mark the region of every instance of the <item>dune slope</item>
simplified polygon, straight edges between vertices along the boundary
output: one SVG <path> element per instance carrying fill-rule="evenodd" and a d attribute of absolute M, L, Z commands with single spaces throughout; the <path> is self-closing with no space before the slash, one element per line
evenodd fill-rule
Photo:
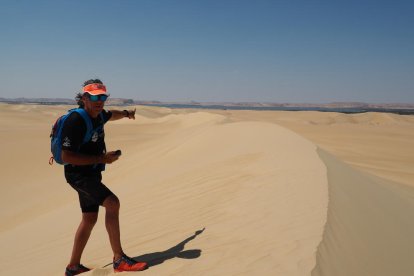
<path fill-rule="evenodd" d="M 319 154 L 327 166 L 329 183 L 329 200 L 328 217 L 323 239 L 319 247 L 317 257 L 317 265 L 312 272 L 312 276 L 347 276 L 351 275 L 360 276 L 367 276 L 412 275 L 414 270 L 414 264 L 412 260 L 414 249 L 413 243 L 414 221 L 412 217 L 414 210 L 414 188 L 392 182 L 366 173 L 358 171 L 324 151 L 319 150 Z"/>

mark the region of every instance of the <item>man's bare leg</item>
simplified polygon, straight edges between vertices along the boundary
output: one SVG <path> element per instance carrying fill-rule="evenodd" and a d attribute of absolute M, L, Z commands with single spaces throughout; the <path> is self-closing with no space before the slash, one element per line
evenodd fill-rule
<path fill-rule="evenodd" d="M 104 200 L 103 205 L 106 209 L 105 222 L 106 227 L 109 237 L 110 242 L 113 252 L 114 256 L 114 260 L 119 260 L 122 256 L 123 252 L 120 239 L 119 213 L 120 204 L 119 200 L 115 195 L 111 195 Z"/>
<path fill-rule="evenodd" d="M 85 247 L 90 236 L 93 228 L 96 223 L 98 216 L 98 212 L 93 212 L 89 213 L 82 213 L 82 219 L 76 233 L 70 262 L 69 265 L 71 266 L 75 265 L 80 264 L 80 260 Z"/>

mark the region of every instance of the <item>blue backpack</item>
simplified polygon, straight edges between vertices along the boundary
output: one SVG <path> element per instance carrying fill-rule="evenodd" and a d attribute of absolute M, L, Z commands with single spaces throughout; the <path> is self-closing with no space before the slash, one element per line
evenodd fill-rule
<path fill-rule="evenodd" d="M 61 157 L 62 149 L 62 131 L 64 123 L 71 113 L 75 112 L 79 113 L 84 120 L 86 124 L 87 129 L 82 143 L 83 144 L 87 143 L 91 139 L 94 132 L 92 122 L 89 116 L 86 111 L 82 108 L 76 108 L 68 111 L 68 113 L 58 118 L 52 128 L 50 136 L 51 140 L 51 148 L 52 156 L 49 161 L 49 164 L 52 165 L 54 160 L 59 164 L 63 165 L 67 164 L 62 161 L 62 155 Z M 99 116 L 103 117 L 102 112 Z"/>

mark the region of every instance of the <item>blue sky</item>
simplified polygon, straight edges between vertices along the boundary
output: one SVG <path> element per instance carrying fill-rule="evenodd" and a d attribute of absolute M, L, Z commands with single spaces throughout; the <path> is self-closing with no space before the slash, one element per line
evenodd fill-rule
<path fill-rule="evenodd" d="M 401 102 L 414 102 L 414 1 L 321 1 L 207 0 L 203 1 L 153 0 L 96 0 L 38 1 L 0 0 L 0 97 L 48 97 L 71 98 L 79 91 L 84 80 L 100 77 L 107 86 L 111 96 L 144 100 L 175 101 L 241 101 L 322 103 L 336 101 L 360 101 L 376 103 Z"/>

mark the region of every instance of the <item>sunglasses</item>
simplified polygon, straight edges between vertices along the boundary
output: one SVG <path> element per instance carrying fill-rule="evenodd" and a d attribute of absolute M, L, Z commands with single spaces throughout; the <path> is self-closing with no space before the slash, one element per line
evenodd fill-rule
<path fill-rule="evenodd" d="M 108 96 L 108 95 L 103 94 L 97 95 L 90 95 L 89 93 L 85 93 L 90 101 L 93 102 L 101 101 L 105 102 L 107 100 Z"/>

